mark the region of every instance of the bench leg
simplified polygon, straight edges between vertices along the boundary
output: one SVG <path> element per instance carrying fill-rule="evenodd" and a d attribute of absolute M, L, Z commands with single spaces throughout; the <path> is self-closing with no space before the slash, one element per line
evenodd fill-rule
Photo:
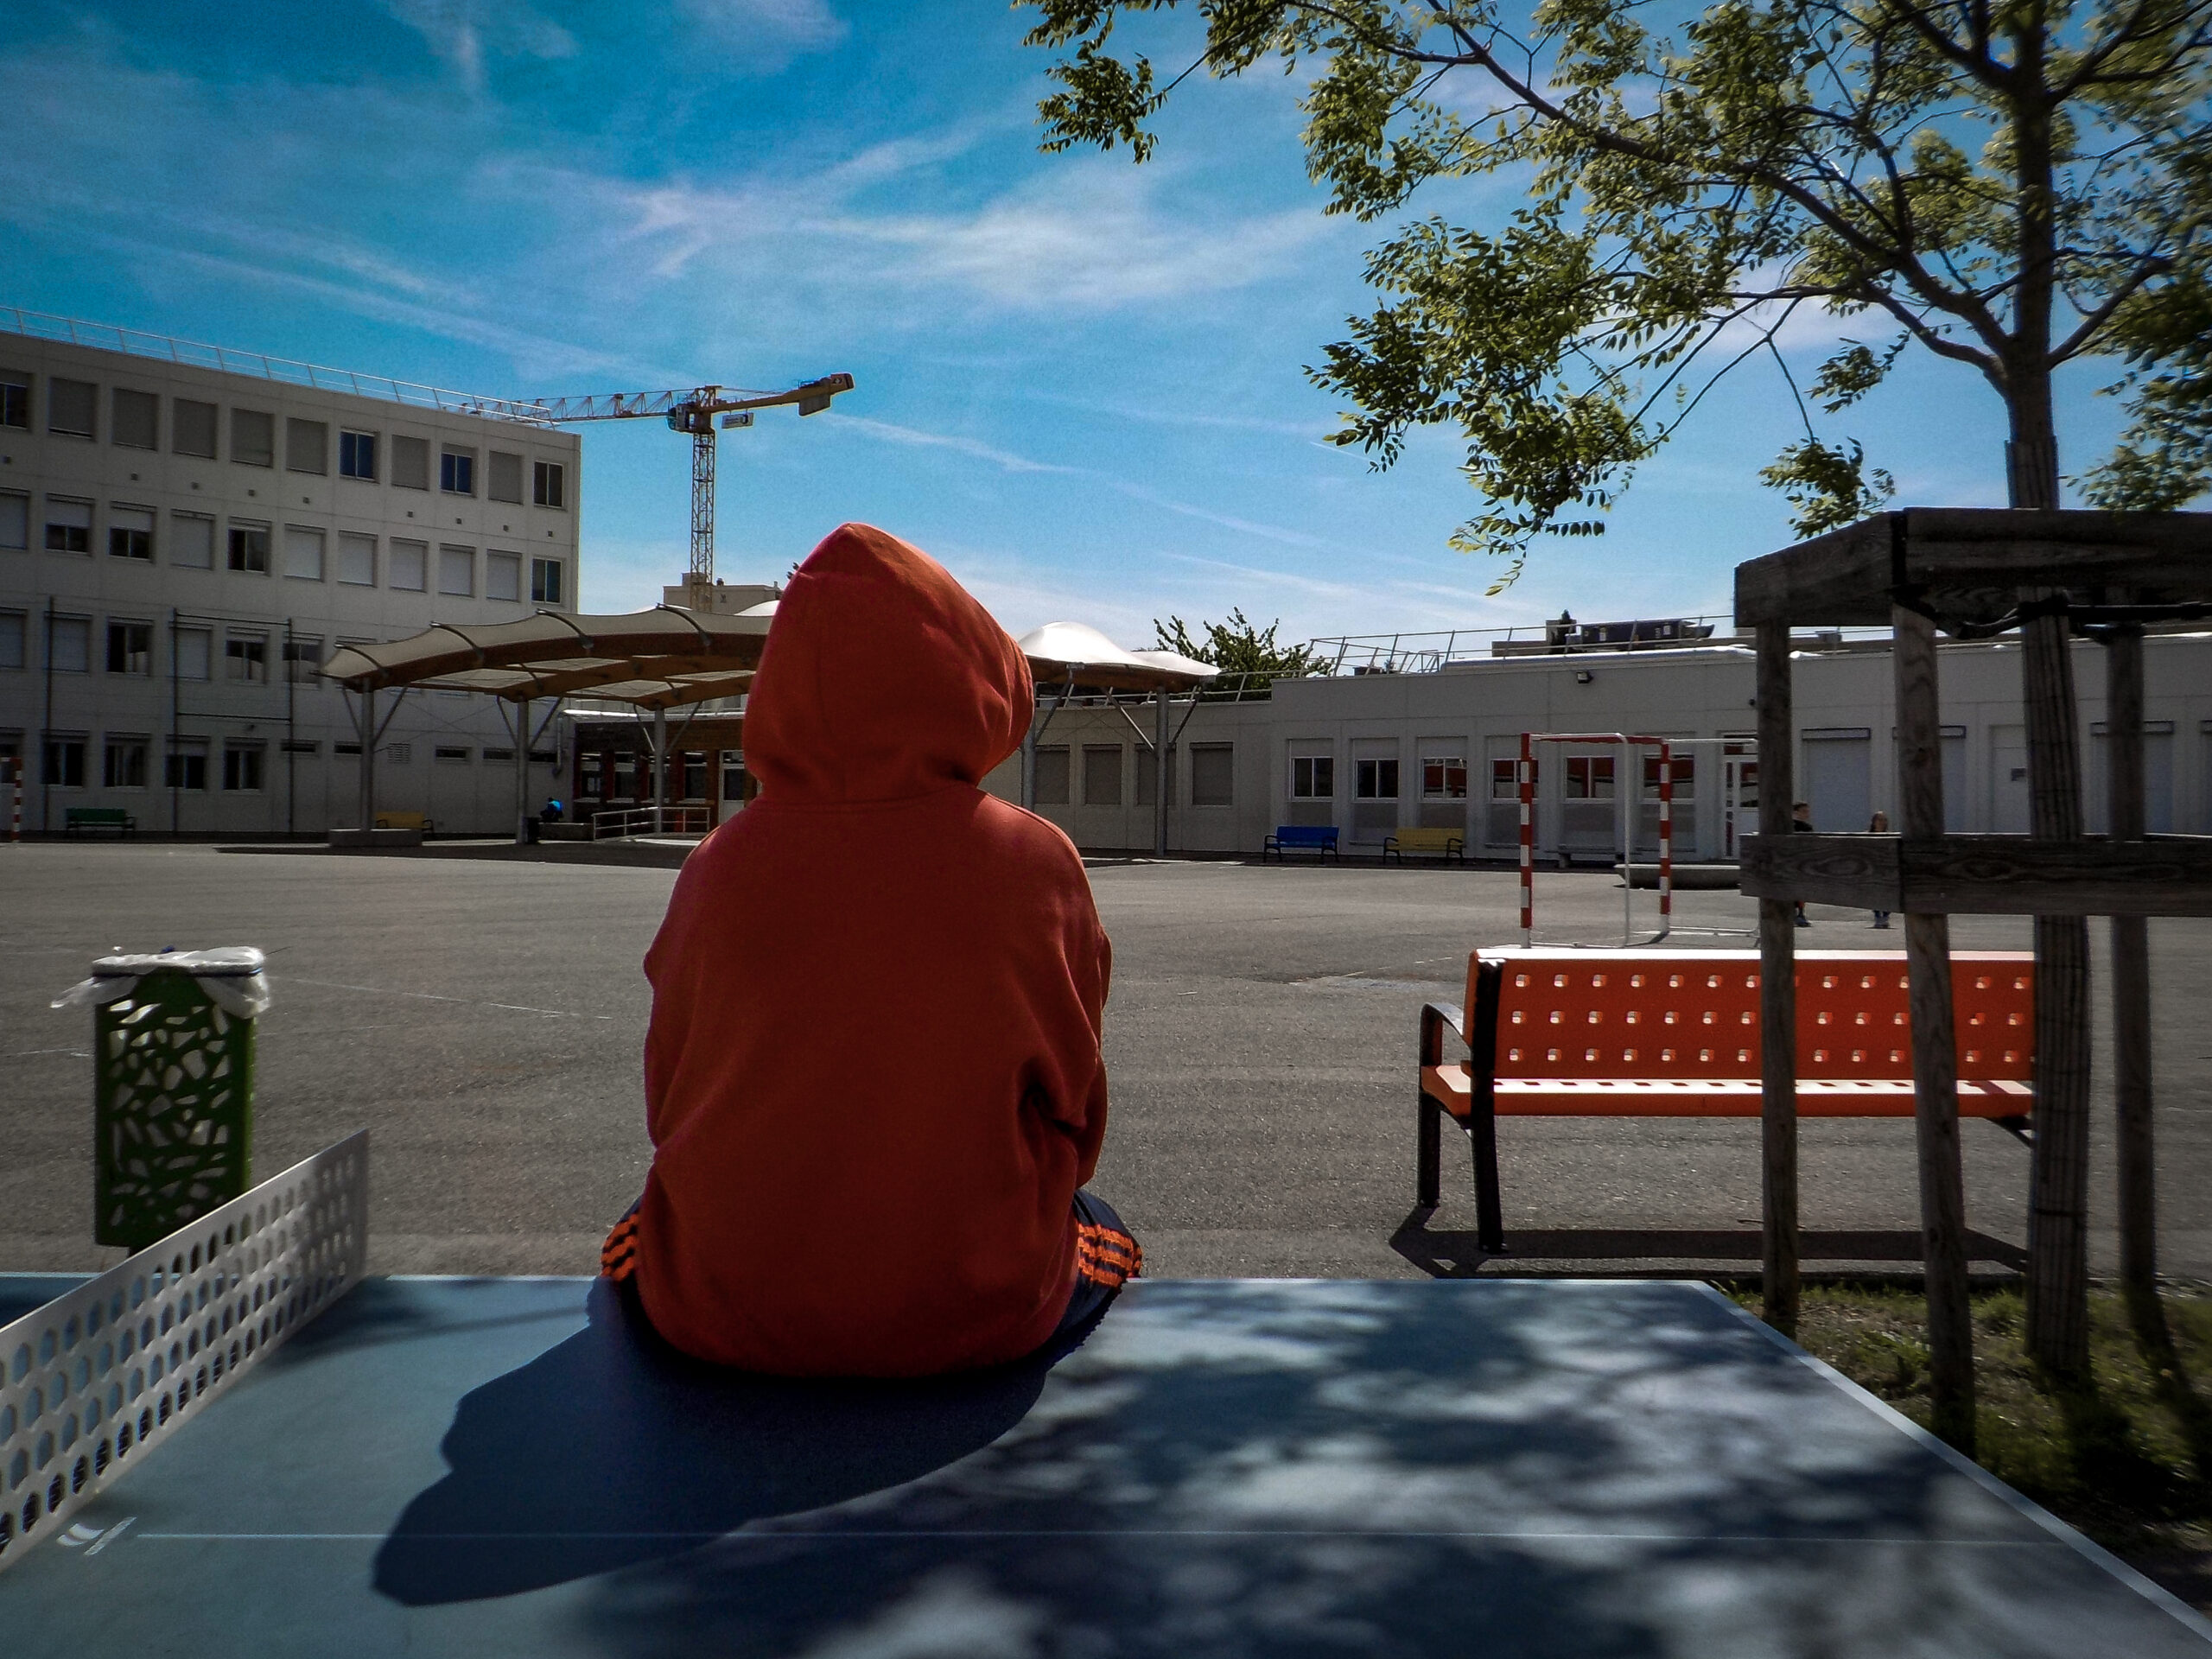
<path fill-rule="evenodd" d="M 1440 1132 L 1444 1109 L 1423 1090 L 1419 1096 L 1417 1133 L 1417 1204 L 1433 1210 L 1440 1205 Z"/>
<path fill-rule="evenodd" d="M 1484 1109 L 1488 1103 L 1478 1099 L 1468 1122 L 1477 1195 L 1478 1245 L 1484 1253 L 1496 1254 L 1503 1252 L 1501 1199 L 1494 1114 Z"/>

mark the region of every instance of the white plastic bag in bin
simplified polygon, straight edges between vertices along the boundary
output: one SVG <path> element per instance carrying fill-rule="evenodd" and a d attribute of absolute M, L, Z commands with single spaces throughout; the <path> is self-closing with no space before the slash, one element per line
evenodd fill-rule
<path fill-rule="evenodd" d="M 130 996 L 142 976 L 159 969 L 188 972 L 214 1004 L 235 1018 L 256 1019 L 273 1001 L 264 970 L 265 954 L 255 946 L 227 946 L 199 950 L 119 955 L 98 959 L 92 965 L 91 976 L 51 1002 L 54 1008 L 105 1005 Z"/>

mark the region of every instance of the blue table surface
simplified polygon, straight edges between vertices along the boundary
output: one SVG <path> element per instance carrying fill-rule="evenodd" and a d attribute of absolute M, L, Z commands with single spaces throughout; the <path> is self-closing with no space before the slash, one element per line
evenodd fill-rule
<path fill-rule="evenodd" d="M 673 1356 L 633 1329 L 605 1289 L 575 1280 L 390 1280 L 363 1284 L 77 1516 L 79 1547 L 41 1541 L 0 1573 L 0 1651 L 63 1655 L 874 1656 L 2207 1656 L 2212 1629 L 2043 1514 L 1979 1475 L 1701 1286 L 1646 1281 L 1154 1281 L 1134 1284 L 1080 1349 L 1061 1361 L 914 1385 L 788 1382 L 718 1373 Z M 0 1318 L 38 1287 L 0 1276 Z"/>

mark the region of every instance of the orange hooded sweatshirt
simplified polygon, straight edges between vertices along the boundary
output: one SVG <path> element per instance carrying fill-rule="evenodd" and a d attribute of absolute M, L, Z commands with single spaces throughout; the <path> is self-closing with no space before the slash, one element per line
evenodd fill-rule
<path fill-rule="evenodd" d="M 1073 1193 L 1092 1176 L 1108 1116 L 1100 1035 L 1111 958 L 1077 853 L 1060 830 L 978 789 L 982 776 L 1019 747 L 1034 706 L 1028 666 L 1010 638 L 939 564 L 880 530 L 849 524 L 827 537 L 794 575 L 779 607 L 746 713 L 746 757 L 762 792 L 688 858 L 645 964 L 655 997 L 645 1058 L 648 1123 L 656 1152 L 637 1220 L 636 1286 L 654 1327 L 677 1348 L 720 1364 L 787 1375 L 911 1376 L 983 1365 L 1021 1357 L 1049 1338 L 1070 1300 L 1077 1265 Z"/>

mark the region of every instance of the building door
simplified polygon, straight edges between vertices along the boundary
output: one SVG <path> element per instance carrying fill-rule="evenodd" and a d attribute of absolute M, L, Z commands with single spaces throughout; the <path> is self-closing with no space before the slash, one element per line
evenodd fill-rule
<path fill-rule="evenodd" d="M 1993 833 L 2023 835 L 2029 833 L 2031 822 L 2028 759 L 2024 725 L 1994 726 L 1990 732 L 1992 760 L 1990 826 Z"/>
<path fill-rule="evenodd" d="M 1802 734 L 1806 778 L 1804 799 L 1810 803 L 1812 821 L 1816 830 L 1835 833 L 1866 831 L 1871 818 L 1871 728 L 1809 728 Z"/>
<path fill-rule="evenodd" d="M 2145 774 L 2145 823 L 2147 834 L 2171 834 L 2173 820 L 2173 721 L 2145 722 L 2143 740 Z M 2109 831 L 2109 743 L 2104 721 L 2092 726 L 2090 765 L 2085 785 L 2084 820 L 2089 833 L 2103 834 Z"/>

